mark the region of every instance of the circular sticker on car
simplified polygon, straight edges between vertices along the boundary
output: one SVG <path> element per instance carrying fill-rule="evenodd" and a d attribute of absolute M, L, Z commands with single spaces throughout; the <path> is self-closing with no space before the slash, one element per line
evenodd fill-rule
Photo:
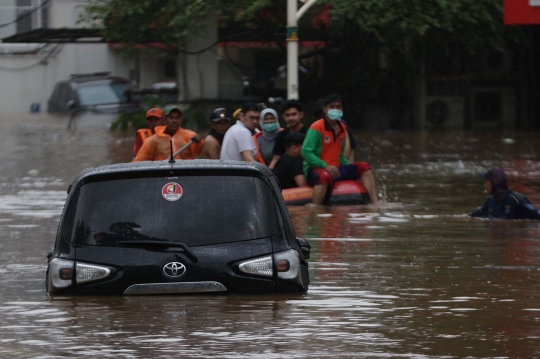
<path fill-rule="evenodd" d="M 162 190 L 162 194 L 165 199 L 169 201 L 174 201 L 178 200 L 182 197 L 183 191 L 182 187 L 177 183 L 173 182 L 172 182 L 165 184 Z"/>

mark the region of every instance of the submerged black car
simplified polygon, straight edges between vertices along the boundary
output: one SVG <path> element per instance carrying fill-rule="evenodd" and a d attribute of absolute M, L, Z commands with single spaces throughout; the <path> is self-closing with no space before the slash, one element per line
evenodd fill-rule
<path fill-rule="evenodd" d="M 86 169 L 78 175 L 69 189 L 54 248 L 49 252 L 46 284 L 48 293 L 69 294 L 120 294 L 129 295 L 219 292 L 230 294 L 302 293 L 307 291 L 309 280 L 308 271 L 309 243 L 295 236 L 290 217 L 272 172 L 260 164 L 203 160 L 193 161 L 129 163 Z"/>

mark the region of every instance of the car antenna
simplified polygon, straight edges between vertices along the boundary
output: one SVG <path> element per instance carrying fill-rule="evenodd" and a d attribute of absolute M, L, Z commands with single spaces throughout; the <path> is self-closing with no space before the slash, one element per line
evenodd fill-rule
<path fill-rule="evenodd" d="M 173 147 L 172 138 L 170 141 L 170 150 L 171 156 L 168 162 L 172 164 L 173 163 L 175 163 L 174 155 L 173 151 Z"/>

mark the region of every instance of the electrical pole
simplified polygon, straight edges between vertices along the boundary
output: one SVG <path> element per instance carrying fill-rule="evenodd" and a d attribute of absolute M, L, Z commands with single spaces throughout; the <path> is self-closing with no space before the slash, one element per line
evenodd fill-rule
<path fill-rule="evenodd" d="M 299 0 L 305 3 L 298 11 L 297 0 L 287 0 L 287 95 L 288 99 L 299 99 L 298 62 L 298 21 L 302 16 L 317 0 Z"/>

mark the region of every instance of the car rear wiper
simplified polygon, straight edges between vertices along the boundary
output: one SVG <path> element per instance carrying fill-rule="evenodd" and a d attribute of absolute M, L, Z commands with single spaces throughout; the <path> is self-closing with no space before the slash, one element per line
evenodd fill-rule
<path fill-rule="evenodd" d="M 161 247 L 180 247 L 185 251 L 187 256 L 191 259 L 193 263 L 197 263 L 198 259 L 191 249 L 185 244 L 180 242 L 159 241 L 149 240 L 139 240 L 137 241 L 118 241 L 118 246 L 142 247 L 150 247 L 154 246 Z"/>

